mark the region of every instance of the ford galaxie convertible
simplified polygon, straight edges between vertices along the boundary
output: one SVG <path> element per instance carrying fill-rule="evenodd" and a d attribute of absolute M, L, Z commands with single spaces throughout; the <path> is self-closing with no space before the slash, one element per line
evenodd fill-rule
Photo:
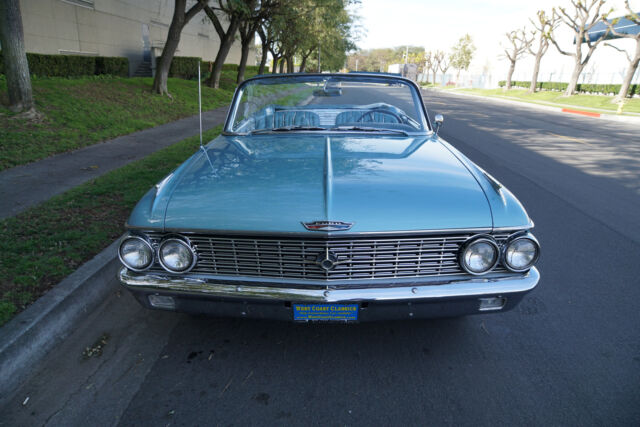
<path fill-rule="evenodd" d="M 540 281 L 536 267 L 540 247 L 531 232 L 533 224 L 519 201 L 504 186 L 437 135 L 443 119 L 440 115 L 431 124 L 416 84 L 396 76 L 364 74 L 301 74 L 261 76 L 246 81 L 238 87 L 221 135 L 204 146 L 145 195 L 133 210 L 119 249 L 121 281 L 145 307 L 217 315 L 302 321 L 331 321 L 342 322 L 453 316 L 504 311 L 512 308 Z"/>

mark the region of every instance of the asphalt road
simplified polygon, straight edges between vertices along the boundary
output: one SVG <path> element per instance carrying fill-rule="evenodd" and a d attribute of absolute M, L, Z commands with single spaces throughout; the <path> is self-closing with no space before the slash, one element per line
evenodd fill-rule
<path fill-rule="evenodd" d="M 632 126 L 429 92 L 425 100 L 431 112 L 446 115 L 441 135 L 511 189 L 525 205 L 536 224 L 535 233 L 543 247 L 541 284 L 512 312 L 449 320 L 411 321 L 350 325 L 306 325 L 246 320 L 199 318 L 141 309 L 126 292 L 117 291 L 44 362 L 0 414 L 1 425 L 246 425 L 404 425 L 638 425 L 640 421 L 640 250 L 640 136 Z M 87 347 L 101 354 L 88 356 Z"/>

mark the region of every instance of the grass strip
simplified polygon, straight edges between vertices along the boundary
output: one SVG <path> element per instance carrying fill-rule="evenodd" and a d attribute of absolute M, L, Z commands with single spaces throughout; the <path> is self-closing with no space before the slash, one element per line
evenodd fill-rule
<path fill-rule="evenodd" d="M 1 326 L 73 271 L 105 248 L 123 233 L 125 222 L 136 203 L 151 187 L 184 161 L 198 149 L 200 139 L 196 136 L 184 140 L 135 162 L 106 174 L 55 197 L 15 217 L 0 221 L 0 322 Z M 221 126 L 204 133 L 205 142 L 220 134 Z"/>
<path fill-rule="evenodd" d="M 531 94 L 524 89 L 513 89 L 509 90 L 499 89 L 456 89 L 462 92 L 484 96 L 501 98 L 545 105 L 554 105 L 560 107 L 576 107 L 587 110 L 591 110 L 599 112 L 603 111 L 615 113 L 618 108 L 618 104 L 612 103 L 613 96 L 579 94 L 568 97 L 564 96 L 562 92 L 542 91 Z M 625 101 L 623 112 L 640 113 L 640 98 L 630 98 Z"/>
<path fill-rule="evenodd" d="M 94 76 L 78 78 L 33 78 L 32 83 L 37 109 L 45 115 L 43 122 L 36 122 L 14 119 L 12 112 L 0 105 L 0 170 L 31 162 L 56 154 L 69 151 L 196 114 L 198 110 L 197 81 L 172 78 L 168 79 L 168 87 L 173 99 L 151 93 L 153 78 L 128 78 L 105 76 Z M 203 110 L 209 110 L 230 104 L 235 87 L 235 72 L 226 71 L 223 76 L 225 84 L 223 88 L 215 89 L 202 85 Z M 8 104 L 6 78 L 0 74 L 0 104 Z"/>

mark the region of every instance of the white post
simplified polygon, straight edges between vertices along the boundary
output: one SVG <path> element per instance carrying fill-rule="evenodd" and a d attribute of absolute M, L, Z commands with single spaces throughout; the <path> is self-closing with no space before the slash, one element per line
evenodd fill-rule
<path fill-rule="evenodd" d="M 202 135 L 202 120 L 201 99 L 201 79 L 200 60 L 198 63 L 198 91 L 199 113 L 199 130 L 200 144 L 201 148 L 203 146 Z"/>

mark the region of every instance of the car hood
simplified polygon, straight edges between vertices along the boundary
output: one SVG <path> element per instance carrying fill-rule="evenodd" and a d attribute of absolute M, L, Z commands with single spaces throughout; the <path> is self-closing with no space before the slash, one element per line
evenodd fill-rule
<path fill-rule="evenodd" d="M 350 222 L 354 224 L 350 232 L 375 232 L 417 230 L 438 230 L 468 228 L 489 228 L 493 226 L 491 205 L 478 178 L 448 145 L 428 136 L 413 137 L 342 135 L 328 136 L 324 134 L 293 133 L 246 136 L 219 136 L 162 182 L 142 201 L 130 220 L 131 225 L 156 227 L 160 226 L 168 230 L 211 230 L 277 232 L 307 232 L 301 222 L 325 220 Z"/>

